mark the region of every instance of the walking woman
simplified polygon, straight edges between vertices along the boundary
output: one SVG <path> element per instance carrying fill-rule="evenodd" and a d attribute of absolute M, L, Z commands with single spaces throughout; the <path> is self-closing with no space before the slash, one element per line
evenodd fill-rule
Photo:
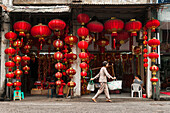
<path fill-rule="evenodd" d="M 112 77 L 108 72 L 106 68 L 107 67 L 109 66 L 109 63 L 106 61 L 103 62 L 103 67 L 101 68 L 99 73 L 93 78 L 89 79 L 92 80 L 93 80 L 99 77 L 100 87 L 98 91 L 94 97 L 92 99 L 93 102 L 98 102 L 96 100 L 99 95 L 104 91 L 105 95 L 107 100 L 105 101 L 110 102 L 111 102 L 108 88 L 107 81 L 107 76 L 110 80 L 110 77 L 112 79 L 116 79 L 116 77 Z"/>

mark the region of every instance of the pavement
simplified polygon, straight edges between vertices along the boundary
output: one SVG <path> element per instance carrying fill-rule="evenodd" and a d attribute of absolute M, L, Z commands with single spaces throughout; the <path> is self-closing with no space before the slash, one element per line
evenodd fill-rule
<path fill-rule="evenodd" d="M 114 98 L 112 99 L 112 103 L 105 102 L 105 98 L 99 98 L 97 103 L 93 103 L 90 98 L 75 98 L 71 99 L 61 98 L 48 98 L 45 96 L 29 96 L 31 97 L 27 97 L 23 100 L 19 101 L 20 100 L 12 101 L 1 101 L 0 104 L 0 113 L 170 113 L 170 101 L 153 101 L 152 99 L 132 98 Z"/>

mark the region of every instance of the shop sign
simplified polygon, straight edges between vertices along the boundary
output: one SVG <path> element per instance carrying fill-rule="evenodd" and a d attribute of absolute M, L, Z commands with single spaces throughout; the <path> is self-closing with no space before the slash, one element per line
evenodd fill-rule
<path fill-rule="evenodd" d="M 170 3 L 170 0 L 158 0 L 158 3 Z"/>

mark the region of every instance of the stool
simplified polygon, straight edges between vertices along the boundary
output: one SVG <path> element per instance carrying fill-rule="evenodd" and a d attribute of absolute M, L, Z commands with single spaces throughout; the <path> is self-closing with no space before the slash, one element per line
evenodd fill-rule
<path fill-rule="evenodd" d="M 17 99 L 21 100 L 21 90 L 14 90 L 13 100 L 15 101 L 15 99 Z"/>

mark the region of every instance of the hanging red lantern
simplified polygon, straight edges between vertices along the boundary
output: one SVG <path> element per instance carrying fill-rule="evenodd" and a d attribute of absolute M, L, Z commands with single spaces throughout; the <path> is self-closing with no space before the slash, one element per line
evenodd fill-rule
<path fill-rule="evenodd" d="M 6 78 L 9 78 L 10 79 L 14 77 L 14 73 L 10 72 L 6 74 Z"/>
<path fill-rule="evenodd" d="M 62 73 L 61 72 L 57 72 L 56 74 L 55 72 L 55 77 L 59 79 L 62 77 Z"/>
<path fill-rule="evenodd" d="M 57 38 L 59 38 L 64 35 L 64 30 L 61 30 L 61 31 L 54 31 L 54 35 L 57 36 Z M 55 37 L 56 38 L 56 37 Z"/>
<path fill-rule="evenodd" d="M 26 65 L 27 66 L 23 67 L 24 72 L 25 70 L 24 74 L 28 74 L 28 72 L 30 69 L 31 68 Z"/>
<path fill-rule="evenodd" d="M 143 52 L 146 53 L 149 51 L 145 48 L 144 50 L 143 48 Z"/>
<path fill-rule="evenodd" d="M 67 83 L 67 86 L 71 88 L 72 90 L 76 85 L 76 83 L 72 81 L 71 81 Z"/>
<path fill-rule="evenodd" d="M 18 87 L 22 85 L 22 83 L 18 81 L 16 81 L 15 83 L 14 81 L 14 86 L 17 86 Z"/>
<path fill-rule="evenodd" d="M 57 82 L 56 80 L 56 85 L 59 86 L 61 85 L 61 81 L 59 79 Z"/>
<path fill-rule="evenodd" d="M 117 36 L 117 32 L 122 30 L 124 26 L 124 22 L 122 20 L 118 19 L 117 19 L 114 17 L 112 17 L 112 18 L 104 23 L 105 30 L 108 30 L 106 31 L 113 33 L 111 34 L 112 38 L 113 36 Z"/>
<path fill-rule="evenodd" d="M 88 55 L 86 52 L 82 52 L 79 54 L 79 58 L 83 61 L 85 61 L 87 59 Z"/>
<path fill-rule="evenodd" d="M 26 62 L 30 61 L 30 57 L 26 55 L 24 56 L 22 56 L 22 60 L 25 62 Z"/>
<path fill-rule="evenodd" d="M 14 74 L 18 77 L 19 77 L 24 73 L 20 70 L 18 69 L 14 71 Z"/>
<path fill-rule="evenodd" d="M 153 76 L 150 80 L 154 86 L 155 84 L 156 86 L 157 81 L 158 83 L 158 78 L 155 76 Z"/>
<path fill-rule="evenodd" d="M 29 53 L 29 51 L 31 48 L 31 46 L 27 43 L 24 47 L 24 48 L 26 51 L 26 53 Z"/>
<path fill-rule="evenodd" d="M 88 48 L 88 43 L 87 42 L 83 40 L 84 41 L 80 41 L 78 44 L 78 47 L 84 51 Z"/>
<path fill-rule="evenodd" d="M 148 67 L 148 63 L 144 63 L 143 65 L 146 69 Z"/>
<path fill-rule="evenodd" d="M 155 32 L 155 30 L 160 24 L 160 22 L 156 19 L 152 18 L 152 20 L 149 20 L 146 24 L 146 26 L 149 30 L 150 28 L 152 32 Z"/>
<path fill-rule="evenodd" d="M 32 27 L 31 31 L 31 35 L 34 37 L 39 38 L 40 46 L 40 51 L 42 49 L 42 45 L 44 41 L 45 43 L 45 39 L 44 38 L 51 35 L 51 31 L 48 27 L 48 26 L 40 24 L 38 25 L 37 25 L 33 27 Z"/>
<path fill-rule="evenodd" d="M 69 61 L 71 65 L 73 62 L 73 61 L 77 59 L 77 55 L 71 52 L 67 54 L 66 57 Z"/>
<path fill-rule="evenodd" d="M 9 33 L 8 31 L 5 35 L 5 38 L 9 40 L 10 42 L 11 44 L 12 42 L 12 41 L 16 39 L 17 38 L 17 34 L 11 31 Z"/>
<path fill-rule="evenodd" d="M 83 26 L 84 27 L 79 28 L 77 31 L 78 36 L 82 38 L 82 39 L 86 39 L 84 38 L 89 34 L 89 30 Z"/>
<path fill-rule="evenodd" d="M 64 42 L 65 40 L 65 43 L 70 45 L 70 47 L 74 47 L 72 46 L 78 42 L 78 38 L 75 36 L 72 35 L 72 34 L 69 36 L 65 37 Z"/>
<path fill-rule="evenodd" d="M 105 52 L 105 46 L 109 45 L 109 41 L 107 39 L 101 38 L 103 39 L 99 39 L 97 42 L 97 45 L 101 46 L 100 47 L 100 52 L 103 53 Z"/>
<path fill-rule="evenodd" d="M 145 39 L 143 42 L 144 47 L 145 46 L 147 45 L 147 41 Z"/>
<path fill-rule="evenodd" d="M 152 71 L 152 74 L 155 75 L 156 75 L 156 72 L 160 69 L 155 65 L 154 65 L 150 67 L 150 71 Z"/>
<path fill-rule="evenodd" d="M 22 45 L 22 43 L 18 38 L 15 42 L 14 40 L 13 46 L 16 47 L 17 53 L 18 54 L 19 49 Z"/>
<path fill-rule="evenodd" d="M 9 55 L 10 60 L 12 57 L 16 52 L 16 50 L 14 48 L 10 47 L 6 49 L 5 48 L 5 52 L 4 50 L 5 54 Z"/>
<path fill-rule="evenodd" d="M 21 56 L 17 55 L 13 58 L 14 63 L 15 62 L 16 62 L 16 66 L 19 66 L 19 62 L 20 63 L 22 59 Z"/>
<path fill-rule="evenodd" d="M 149 57 L 148 56 L 146 53 L 142 56 L 145 58 Z"/>
<path fill-rule="evenodd" d="M 54 39 L 53 45 L 56 49 L 57 47 L 57 50 L 62 49 L 64 44 L 63 45 L 63 41 L 59 39 L 55 40 Z"/>
<path fill-rule="evenodd" d="M 139 21 L 134 20 L 136 19 L 131 19 L 129 23 L 128 21 L 125 26 L 125 30 L 128 30 L 126 31 L 131 32 L 131 36 L 137 36 L 137 32 L 142 28 L 142 23 Z"/>
<path fill-rule="evenodd" d="M 54 59 L 58 61 L 62 60 L 63 58 L 63 54 L 60 52 L 56 52 L 54 55 Z"/>
<path fill-rule="evenodd" d="M 13 27 L 15 31 L 19 32 L 19 36 L 24 36 L 25 37 L 26 36 L 25 33 L 29 32 L 31 28 L 31 25 L 27 22 L 23 21 L 19 21 L 15 23 L 14 23 Z"/>
<path fill-rule="evenodd" d="M 7 85 L 9 87 L 13 86 L 13 83 L 9 82 L 5 85 Z"/>
<path fill-rule="evenodd" d="M 148 38 L 145 34 L 143 37 L 143 40 L 147 40 Z"/>
<path fill-rule="evenodd" d="M 154 38 L 152 40 L 151 38 L 148 42 L 148 45 L 152 47 L 153 50 L 156 50 L 156 48 L 159 44 L 160 46 L 160 41 L 158 39 Z"/>
<path fill-rule="evenodd" d="M 151 62 L 155 62 L 155 58 L 156 60 L 159 56 L 157 53 L 153 52 L 152 53 L 148 53 L 150 54 L 148 55 L 151 60 L 153 61 Z"/>
<path fill-rule="evenodd" d="M 62 68 L 63 70 L 63 64 L 61 63 L 56 63 L 55 66 L 56 69 L 60 71 Z"/>
<path fill-rule="evenodd" d="M 8 67 L 8 71 L 12 71 L 12 69 L 15 65 L 15 63 L 11 61 L 9 61 L 5 63 L 5 66 Z"/>
<path fill-rule="evenodd" d="M 81 23 L 79 24 L 84 25 L 89 22 L 90 19 L 88 15 L 83 13 L 82 13 L 78 15 L 77 18 L 78 23 Z"/>
<path fill-rule="evenodd" d="M 91 21 L 93 22 L 89 22 L 87 26 L 87 28 L 88 28 L 90 32 L 97 33 L 102 32 L 104 27 L 103 28 L 103 24 L 97 21 Z"/>
<path fill-rule="evenodd" d="M 119 41 L 120 41 L 120 44 L 124 44 L 125 40 L 126 40 L 130 37 L 128 32 L 124 31 L 119 32 L 117 35 L 118 36 L 114 38 Z"/>
<path fill-rule="evenodd" d="M 82 62 L 81 64 L 80 62 L 80 69 L 81 67 L 83 71 L 84 70 L 87 68 L 87 63 L 86 62 Z"/>
<path fill-rule="evenodd" d="M 82 77 L 86 77 L 87 76 L 87 72 L 86 71 L 82 71 L 81 74 Z"/>
<path fill-rule="evenodd" d="M 70 68 L 66 70 L 66 74 L 70 77 L 68 78 L 73 78 L 73 77 L 76 73 L 76 71 L 72 68 Z"/>
<path fill-rule="evenodd" d="M 55 20 L 51 20 L 48 24 L 49 28 L 54 31 L 58 31 L 62 30 L 66 27 L 66 23 L 62 20 L 58 19 L 53 19 Z"/>
<path fill-rule="evenodd" d="M 146 58 L 143 59 L 144 62 L 148 62 L 148 59 Z"/>

